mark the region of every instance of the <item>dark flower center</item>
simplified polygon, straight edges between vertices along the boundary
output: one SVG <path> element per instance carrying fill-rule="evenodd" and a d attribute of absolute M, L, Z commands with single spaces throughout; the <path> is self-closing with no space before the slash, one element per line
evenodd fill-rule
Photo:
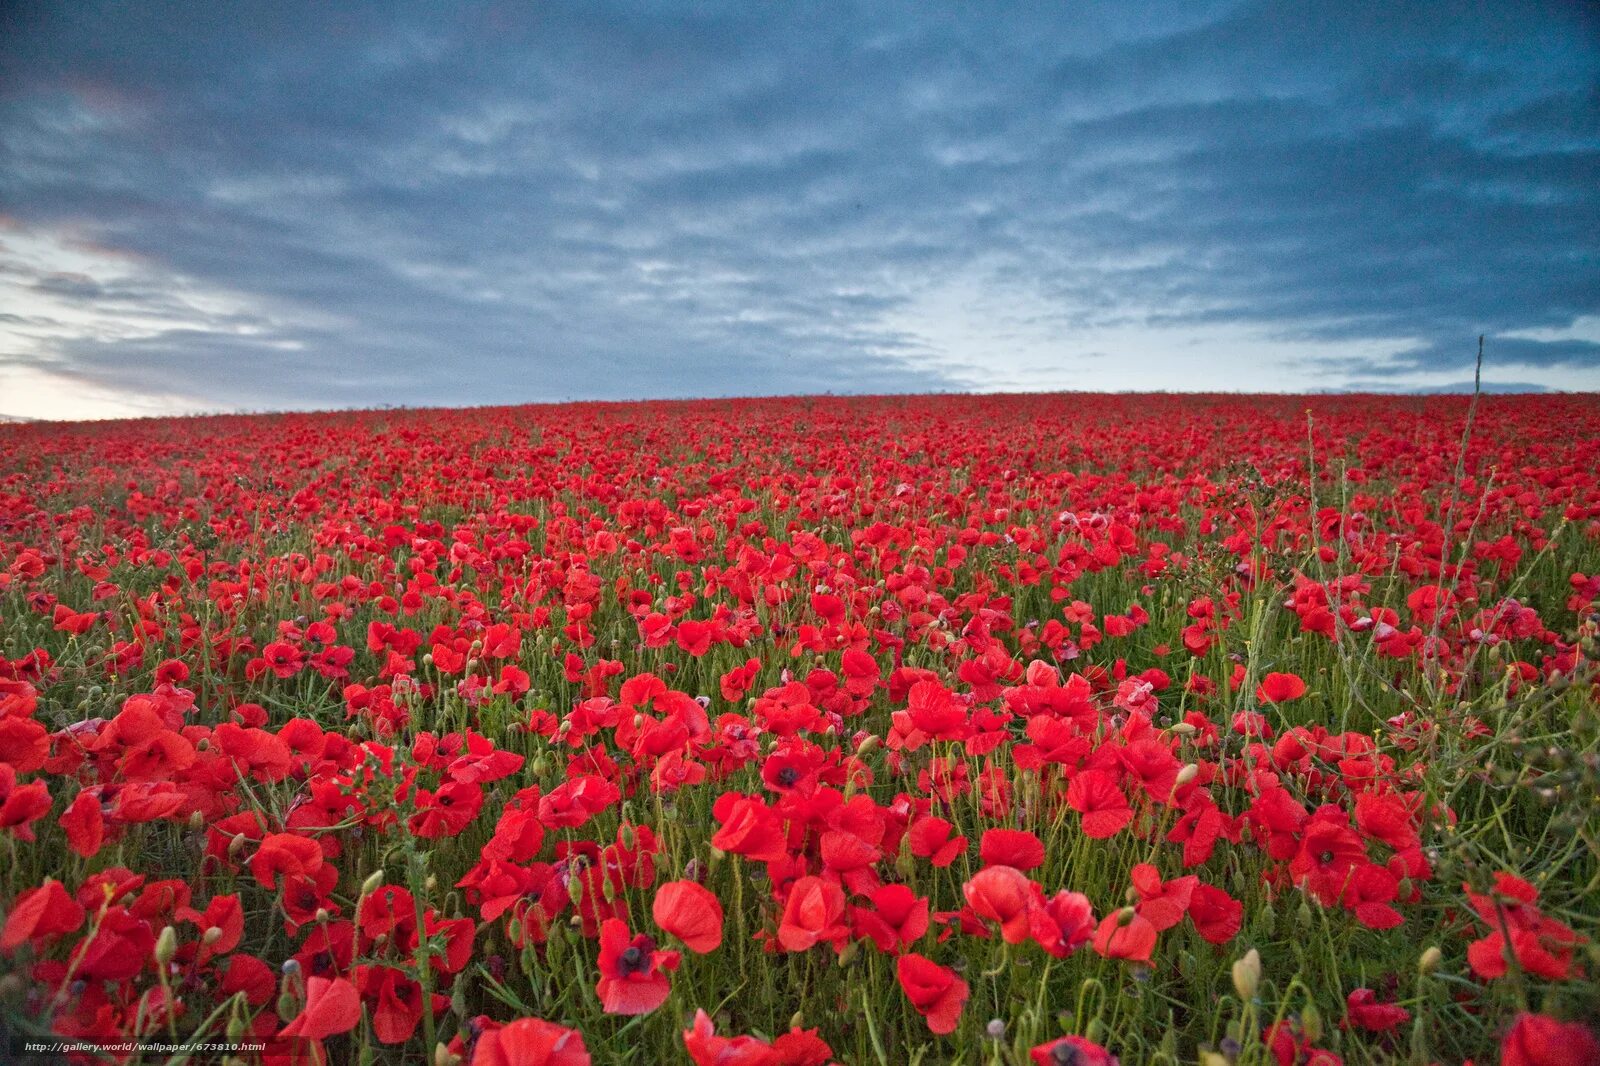
<path fill-rule="evenodd" d="M 630 946 L 622 952 L 620 959 L 620 968 L 623 976 L 628 976 L 648 970 L 650 964 L 648 956 L 637 946 Z"/>

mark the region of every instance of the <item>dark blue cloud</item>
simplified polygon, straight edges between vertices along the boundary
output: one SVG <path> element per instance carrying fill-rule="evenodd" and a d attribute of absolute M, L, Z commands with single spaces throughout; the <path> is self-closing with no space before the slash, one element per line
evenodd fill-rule
<path fill-rule="evenodd" d="M 1542 387 L 1600 386 L 1600 107 L 1600 42 L 1591 10 L 1580 4 L 1179 4 L 1036 7 L 506 4 L 237 5 L 11 4 L 0 20 L 0 282 L 17 322 L 0 322 L 0 373 L 57 396 L 134 397 L 147 409 L 1008 387 L 1450 387 L 1470 366 L 1477 333 L 1490 333 L 1490 380 Z"/>

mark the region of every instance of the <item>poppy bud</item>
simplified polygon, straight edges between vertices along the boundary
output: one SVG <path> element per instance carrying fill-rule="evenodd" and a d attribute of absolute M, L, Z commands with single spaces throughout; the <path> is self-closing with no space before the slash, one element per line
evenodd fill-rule
<path fill-rule="evenodd" d="M 176 932 L 172 926 L 168 925 L 163 927 L 159 935 L 154 948 L 154 956 L 159 966 L 165 967 L 170 964 L 176 952 L 177 946 Z"/>
<path fill-rule="evenodd" d="M 223 931 L 220 927 L 212 926 L 205 930 L 203 937 L 203 941 L 206 946 L 214 945 L 223 935 Z"/>
<path fill-rule="evenodd" d="M 861 758 L 867 756 L 881 747 L 882 741 L 880 737 L 876 734 L 870 734 L 861 741 L 856 750 L 856 757 Z"/>
<path fill-rule="evenodd" d="M 619 831 L 619 838 L 621 843 L 624 848 L 631 851 L 636 848 L 637 839 L 637 835 L 632 824 L 624 824 Z"/>
<path fill-rule="evenodd" d="M 198 830 L 205 825 L 205 820 L 201 811 L 197 810 L 191 813 L 189 820 L 189 828 Z"/>
<path fill-rule="evenodd" d="M 1261 965 L 1258 951 L 1252 947 L 1241 959 L 1235 961 L 1232 967 L 1232 980 L 1236 991 L 1242 1000 L 1252 1000 L 1258 991 L 1261 972 Z"/>
<path fill-rule="evenodd" d="M 1086 1029 L 1085 1036 L 1090 1042 L 1103 1045 L 1108 1037 L 1107 1025 L 1098 1017 L 1091 1019 Z"/>
<path fill-rule="evenodd" d="M 1297 924 L 1302 931 L 1309 932 L 1314 928 L 1315 920 L 1311 908 L 1306 899 L 1302 898 L 1296 913 Z"/>
<path fill-rule="evenodd" d="M 319 907 L 315 913 L 314 920 L 319 923 L 325 923 L 331 918 L 331 914 L 327 908 Z"/>
<path fill-rule="evenodd" d="M 248 838 L 242 833 L 238 833 L 232 839 L 228 847 L 228 855 L 230 859 L 236 859 L 243 851 L 248 843 Z"/>
<path fill-rule="evenodd" d="M 1175 735 L 1182 737 L 1188 737 L 1198 732 L 1195 726 L 1188 722 L 1178 722 L 1169 727 L 1169 731 Z"/>
<path fill-rule="evenodd" d="M 435 1066 L 457 1066 L 462 1060 L 460 1056 L 452 1053 L 444 1043 L 436 1043 L 432 1061 Z"/>
<path fill-rule="evenodd" d="M 384 873 L 381 869 L 374 872 L 367 877 L 362 886 L 361 895 L 370 895 L 375 893 L 383 886 L 384 880 Z"/>
<path fill-rule="evenodd" d="M 286 1022 L 294 1018 L 298 1012 L 298 1003 L 296 997 L 288 992 L 283 992 L 278 998 L 276 1007 L 279 1018 Z"/>
<path fill-rule="evenodd" d="M 438 884 L 437 875 L 429 874 L 424 883 L 424 890 L 430 893 L 436 889 Z"/>
<path fill-rule="evenodd" d="M 1301 1028 L 1307 1040 L 1313 1044 L 1319 1042 L 1322 1036 L 1323 1028 L 1320 1012 L 1314 1004 L 1308 1002 L 1300 1014 Z"/>
<path fill-rule="evenodd" d="M 1200 769 L 1197 763 L 1190 763 L 1181 768 L 1176 776 L 1174 789 L 1180 788 L 1195 780 L 1199 773 Z"/>
<path fill-rule="evenodd" d="M 196 751 L 203 753 L 208 752 L 211 747 L 210 738 L 201 738 L 195 745 Z M 196 815 L 200 814 L 197 810 Z"/>
<path fill-rule="evenodd" d="M 802 1012 L 797 1010 L 790 1018 L 790 1029 L 798 1029 L 803 1027 L 803 1017 Z"/>
<path fill-rule="evenodd" d="M 1419 974 L 1426 976 L 1436 971 L 1442 962 L 1442 951 L 1436 946 L 1429 946 L 1422 953 L 1419 959 L 1418 966 Z"/>

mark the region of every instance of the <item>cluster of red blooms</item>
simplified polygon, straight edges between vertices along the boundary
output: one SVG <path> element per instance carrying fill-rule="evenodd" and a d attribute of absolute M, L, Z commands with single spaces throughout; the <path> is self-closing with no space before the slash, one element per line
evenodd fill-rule
<path fill-rule="evenodd" d="M 268 1061 L 327 1060 L 324 1042 L 361 1027 L 382 1045 L 408 1045 L 461 1000 L 485 937 L 537 954 L 570 929 L 587 939 L 599 1009 L 627 1017 L 661 1010 L 686 959 L 747 936 L 772 956 L 878 952 L 931 1039 L 958 1031 L 972 991 L 952 948 L 979 938 L 1055 961 L 1085 950 L 1138 968 L 1163 966 L 1162 945 L 1190 932 L 1222 953 L 1246 923 L 1239 869 L 1271 898 L 1297 894 L 1365 930 L 1401 929 L 1435 875 L 1427 842 L 1455 816 L 1425 796 L 1413 757 L 1432 727 L 1404 704 L 1374 733 L 1314 725 L 1313 678 L 1234 655 L 1251 599 L 1282 604 L 1287 641 L 1353 643 L 1399 683 L 1425 664 L 1447 685 L 1465 685 L 1490 648 L 1513 687 L 1576 675 L 1583 653 L 1510 588 L 1559 520 L 1600 537 L 1600 435 L 1538 430 L 1557 415 L 1512 406 L 1485 420 L 1463 484 L 1450 487 L 1444 448 L 1460 434 L 1425 413 L 1385 432 L 1367 400 L 1322 399 L 1312 445 L 1349 453 L 1343 507 L 1315 506 L 1304 488 L 1305 424 L 1288 401 L 1104 400 L 1099 418 L 1069 430 L 1060 398 L 840 402 L 828 412 L 790 401 L 481 412 L 429 420 L 399 414 L 141 424 L 52 434 L 9 426 L 0 441 L 0 596 L 6 628 L 36 647 L 0 663 L 0 832 L 73 875 L 11 888 L 0 953 L 25 967 L 37 1014 L 56 1034 L 111 1042 L 200 1017 L 235 996 L 235 1039 L 268 1042 Z M 1476 923 L 1467 959 L 1479 979 L 1580 977 L 1583 935 L 1542 913 L 1532 885 L 1503 873 L 1488 893 L 1465 889 Z M 576 1026 L 503 1014 L 462 1020 L 445 1051 L 472 1066 L 588 1063 Z M 694 1063 L 821 1066 L 835 1057 L 820 1028 L 728 1036 L 699 1008 L 681 1038 Z M 366 876 L 374 844 L 463 837 L 483 840 L 470 865 L 408 888 Z M 1058 848 L 1123 843 L 1147 857 L 1100 899 L 1061 879 Z M 709 792 L 711 817 L 688 868 L 667 869 L 657 805 Z M 1363 987 L 1348 992 L 1346 1030 L 1387 1041 L 1410 1013 Z M 1526 1015 L 1506 1035 L 1505 1062 L 1549 1063 L 1554 1019 Z M 1287 1020 L 1261 1035 L 1280 1063 L 1337 1063 Z M 1034 1063 L 1114 1063 L 1112 1052 L 1078 1035 L 1033 1046 Z M 706 886 L 718 861 L 761 873 L 743 910 Z M 1594 611 L 1600 580 L 1573 573 L 1565 608 L 1581 619 Z M 174 879 L 120 864 L 167 864 L 192 839 L 196 866 Z M 1593 402 L 1551 399 L 1574 422 L 1600 429 Z M 1252 463 L 1260 486 L 1217 475 L 1227 461 Z M 1084 598 L 1108 583 L 1127 592 L 1114 604 Z M 880 448 L 859 448 L 861 419 L 874 424 Z M 1476 483 L 1490 464 L 1519 475 Z M 1581 1026 L 1555 1043 L 1583 1048 Z M 1468 514 L 1444 499 L 1471 491 Z"/>

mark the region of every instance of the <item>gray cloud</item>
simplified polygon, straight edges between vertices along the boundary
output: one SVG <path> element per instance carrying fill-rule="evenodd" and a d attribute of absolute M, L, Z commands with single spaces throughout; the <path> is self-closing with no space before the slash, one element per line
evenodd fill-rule
<path fill-rule="evenodd" d="M 1010 346 L 1119 355 L 1072 362 L 1075 388 L 1129 358 L 1104 336 L 1212 336 L 1247 328 L 1310 388 L 1417 388 L 1417 375 L 1462 374 L 1479 331 L 1525 387 L 1558 387 L 1600 367 L 1594 340 L 1498 336 L 1567 328 L 1600 310 L 1600 137 L 1596 24 L 1581 5 L 1504 4 L 1450 13 L 1433 5 L 1167 4 L 1121 13 L 1107 4 L 996 14 L 963 6 L 662 9 L 651 5 L 205 5 L 11 5 L 0 18 L 0 236 L 19 304 L 0 363 L 100 389 L 243 407 L 978 388 L 1007 384 L 1053 359 L 1006 359 Z M 939 322 L 966 300 L 983 333 L 964 347 Z"/>

